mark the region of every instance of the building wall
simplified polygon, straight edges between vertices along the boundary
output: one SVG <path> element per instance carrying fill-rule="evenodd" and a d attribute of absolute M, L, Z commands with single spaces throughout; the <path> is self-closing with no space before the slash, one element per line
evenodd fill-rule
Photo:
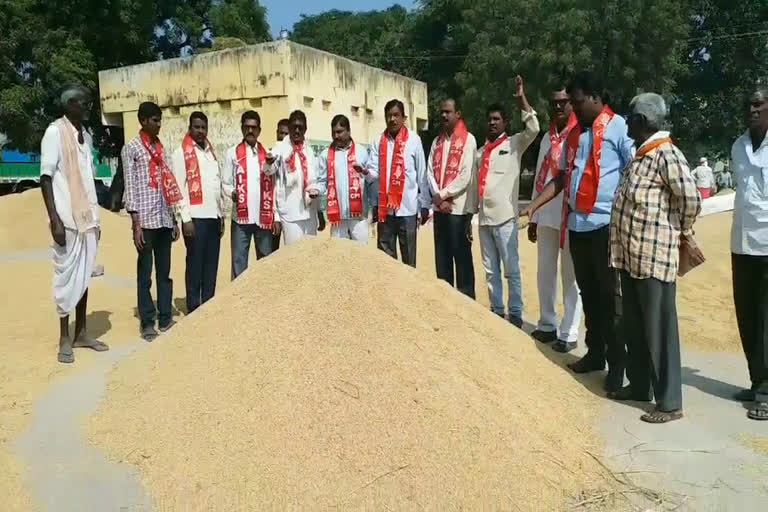
<path fill-rule="evenodd" d="M 344 114 L 349 118 L 354 139 L 363 145 L 375 142 L 385 127 L 383 107 L 388 100 L 398 97 L 405 105 L 409 129 L 425 129 L 427 125 L 427 93 L 426 84 L 288 41 L 267 43 L 103 71 L 99 72 L 100 100 L 105 124 L 123 125 L 126 138 L 133 138 L 139 129 L 136 111 L 141 101 L 154 101 L 164 110 L 161 140 L 170 151 L 177 147 L 186 132 L 189 114 L 196 109 L 205 112 L 209 119 L 209 137 L 219 155 L 241 140 L 239 119 L 243 111 L 253 109 L 258 111 L 262 119 L 261 142 L 268 148 L 274 144 L 277 121 L 297 109 L 303 110 L 308 118 L 307 138 L 317 153 L 331 141 L 330 122 L 335 114 Z"/>

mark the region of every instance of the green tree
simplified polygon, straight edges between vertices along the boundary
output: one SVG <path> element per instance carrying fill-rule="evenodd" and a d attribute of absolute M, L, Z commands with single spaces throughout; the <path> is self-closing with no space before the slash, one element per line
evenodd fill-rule
<path fill-rule="evenodd" d="M 223 0 L 213 6 L 210 13 L 212 32 L 214 37 L 228 37 L 240 39 L 248 44 L 252 44 L 272 40 L 269 27 L 266 18 L 266 9 L 259 4 L 258 0 Z"/>
<path fill-rule="evenodd" d="M 745 130 L 745 99 L 754 85 L 768 81 L 768 2 L 761 0 L 689 0 L 689 22 L 691 26 L 690 38 L 684 50 L 688 63 L 676 89 L 677 100 L 673 106 L 674 134 L 681 138 L 681 144 L 690 158 L 705 156 L 727 156 L 736 137 Z"/>

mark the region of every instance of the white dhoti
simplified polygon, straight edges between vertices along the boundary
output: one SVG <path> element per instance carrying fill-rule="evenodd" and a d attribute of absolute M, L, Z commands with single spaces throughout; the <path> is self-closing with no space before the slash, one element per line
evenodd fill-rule
<path fill-rule="evenodd" d="M 59 316 L 63 317 L 68 315 L 74 310 L 88 288 L 93 268 L 96 260 L 98 244 L 98 229 L 94 228 L 82 233 L 66 228 L 66 243 L 63 247 L 53 243 L 53 261 L 54 265 L 53 294 Z"/>

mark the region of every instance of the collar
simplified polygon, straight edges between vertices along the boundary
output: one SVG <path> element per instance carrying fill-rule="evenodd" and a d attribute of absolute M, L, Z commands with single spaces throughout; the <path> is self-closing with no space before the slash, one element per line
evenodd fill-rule
<path fill-rule="evenodd" d="M 750 131 L 746 130 L 742 136 L 744 143 L 748 148 L 752 148 L 752 140 Z M 758 148 L 761 149 L 768 146 L 768 132 L 766 132 L 766 135 Z"/>
<path fill-rule="evenodd" d="M 640 149 L 648 144 L 652 142 L 660 139 L 667 138 L 671 135 L 669 131 L 658 131 L 651 136 L 638 148 L 636 149 Z"/>

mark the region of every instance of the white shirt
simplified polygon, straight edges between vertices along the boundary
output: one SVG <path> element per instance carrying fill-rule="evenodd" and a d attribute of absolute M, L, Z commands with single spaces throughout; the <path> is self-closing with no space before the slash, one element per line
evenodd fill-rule
<path fill-rule="evenodd" d="M 349 200 L 349 176 L 347 158 L 347 154 L 350 148 L 344 149 L 337 148 L 335 152 L 336 186 L 337 195 L 339 202 L 340 218 L 343 220 L 350 219 Z M 366 147 L 356 144 L 355 147 L 355 158 L 358 164 L 364 169 L 368 171 L 360 182 L 363 199 L 363 216 L 365 216 L 372 201 L 376 201 L 377 198 L 369 198 L 367 192 L 369 188 L 365 185 L 376 181 L 379 178 L 370 171 L 371 167 L 369 151 Z M 327 175 L 328 156 L 329 152 L 326 148 L 318 158 L 318 167 L 320 174 Z"/>
<path fill-rule="evenodd" d="M 564 195 L 562 190 L 555 198 L 536 211 L 531 220 L 531 223 L 560 230 L 562 222 L 562 214 Z M 539 173 L 542 172 L 542 166 L 545 158 L 551 148 L 551 144 L 548 131 L 545 133 L 541 141 L 539 154 L 536 167 L 537 171 L 534 177 L 534 185 L 531 199 L 534 199 L 540 194 L 536 189 L 536 183 Z M 548 170 L 544 182 L 545 187 L 553 178 L 552 173 Z M 565 153 L 566 142 L 563 140 L 563 153 Z"/>
<path fill-rule="evenodd" d="M 65 228 L 73 230 L 77 229 L 72 212 L 71 199 L 68 181 L 60 168 L 61 158 L 61 144 L 58 126 L 52 123 L 47 128 L 41 143 L 41 161 L 40 170 L 41 176 L 51 176 L 55 209 Z M 99 219 L 98 204 L 94 181 L 95 171 L 93 160 L 92 138 L 90 134 L 83 129 L 84 144 L 79 143 L 77 130 L 69 123 L 73 132 L 78 151 L 78 163 L 83 184 L 95 219 Z"/>
<path fill-rule="evenodd" d="M 203 196 L 202 205 L 189 205 L 189 192 L 186 168 L 184 160 L 183 149 L 180 145 L 172 155 L 173 171 L 184 199 L 181 209 L 181 222 L 188 222 L 193 218 L 204 218 L 213 219 L 223 217 L 222 208 L 222 189 L 219 164 L 210 146 L 203 151 L 196 143 L 194 149 L 198 160 Z"/>
<path fill-rule="evenodd" d="M 429 185 L 426 174 L 426 162 L 421 139 L 415 131 L 409 129 L 408 138 L 404 150 L 405 171 L 406 173 L 404 190 L 400 206 L 396 211 L 389 209 L 388 214 L 400 217 L 417 215 L 419 208 L 430 208 L 431 200 L 429 193 Z M 389 189 L 391 165 L 394 151 L 394 138 L 387 133 L 386 179 L 387 193 Z M 375 177 L 379 177 L 379 150 L 380 136 L 374 140 L 371 149 L 371 172 L 375 173 Z"/>
<path fill-rule="evenodd" d="M 260 223 L 261 195 L 261 171 L 258 153 L 258 146 L 252 147 L 246 143 L 246 162 L 247 177 L 246 204 L 248 212 L 248 222 L 238 220 L 236 211 L 237 203 L 233 201 L 232 208 L 232 219 L 239 224 L 256 224 Z M 226 154 L 222 174 L 222 187 L 225 198 L 231 198 L 236 186 L 236 173 L 239 166 L 236 153 L 237 145 L 228 150 Z M 274 221 L 280 220 L 275 201 L 273 201 L 274 211 Z"/>
<path fill-rule="evenodd" d="M 476 139 L 472 134 L 468 133 L 464 146 L 458 174 L 452 182 L 443 187 L 439 186 L 433 167 L 433 159 L 437 142 L 439 137 L 434 138 L 431 146 L 429 158 L 427 162 L 427 175 L 432 196 L 439 195 L 442 200 L 453 198 L 453 205 L 451 213 L 455 215 L 473 214 L 477 212 L 476 187 L 475 182 L 472 178 L 475 154 L 477 150 Z M 438 177 L 443 181 L 453 137 L 443 143 L 441 166 Z"/>
<path fill-rule="evenodd" d="M 538 134 L 540 128 L 536 113 L 532 111 L 528 112 L 524 111 L 521 116 L 526 125 L 524 131 L 508 136 L 505 141 L 491 151 L 489 168 L 486 180 L 484 197 L 479 198 L 479 225 L 497 226 L 503 224 L 517 216 L 518 204 L 520 169 L 522 155 Z M 482 146 L 477 153 L 475 169 L 476 182 L 479 177 L 479 171 L 482 164 Z"/>
<path fill-rule="evenodd" d="M 768 135 L 762 142 L 758 150 L 754 152 L 749 131 L 736 140 L 732 148 L 731 159 L 731 167 L 736 187 L 731 235 L 731 251 L 736 254 L 768 256 Z"/>
<path fill-rule="evenodd" d="M 714 178 L 712 170 L 709 166 L 705 165 L 700 165 L 693 170 L 692 173 L 695 180 L 696 187 L 699 188 L 711 189 L 714 184 Z"/>
<path fill-rule="evenodd" d="M 310 199 L 308 194 L 304 195 L 304 186 L 303 173 L 300 159 L 298 155 L 294 155 L 294 165 L 295 171 L 291 171 L 287 161 L 293 150 L 290 137 L 286 137 L 270 151 L 276 158 L 272 165 L 265 162 L 265 173 L 276 175 L 275 193 L 277 208 L 280 219 L 290 223 L 309 219 L 317 212 L 318 198 Z M 327 175 L 320 174 L 314 154 L 309 144 L 305 141 L 302 149 L 307 161 L 307 182 L 306 190 L 316 189 L 320 196 L 326 192 Z"/>

